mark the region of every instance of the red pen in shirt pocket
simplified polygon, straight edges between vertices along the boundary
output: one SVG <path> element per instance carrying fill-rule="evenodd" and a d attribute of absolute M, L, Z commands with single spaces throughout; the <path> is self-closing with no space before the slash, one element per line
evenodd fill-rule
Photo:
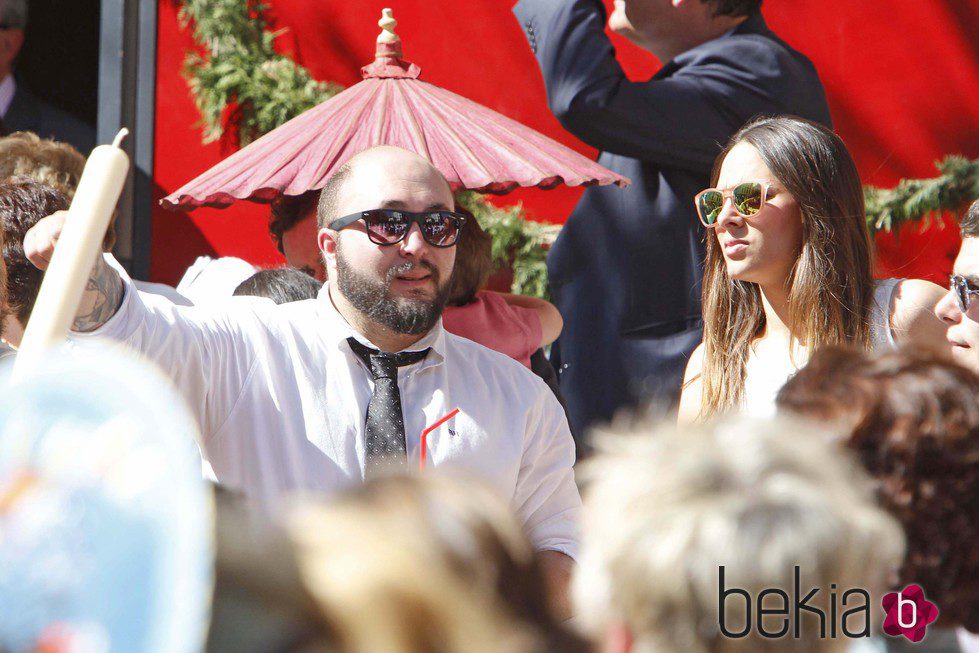
<path fill-rule="evenodd" d="M 460 412 L 457 407 L 449 413 L 422 431 L 420 442 L 419 470 L 424 470 L 426 465 L 427 453 L 427 441 L 429 433 L 433 431 Z"/>

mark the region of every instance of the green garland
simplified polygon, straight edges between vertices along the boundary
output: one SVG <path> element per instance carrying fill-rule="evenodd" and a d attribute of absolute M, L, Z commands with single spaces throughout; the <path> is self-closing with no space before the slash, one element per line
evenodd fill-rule
<path fill-rule="evenodd" d="M 524 219 L 522 206 L 518 204 L 502 209 L 488 202 L 485 197 L 477 193 L 466 191 L 457 194 L 458 202 L 475 216 L 483 228 L 492 238 L 492 260 L 497 270 L 511 266 L 514 274 L 512 292 L 548 299 L 549 293 L 546 260 L 546 252 L 560 230 L 559 226 Z"/>
<path fill-rule="evenodd" d="M 230 122 L 236 128 L 238 145 L 244 145 L 343 90 L 340 85 L 315 81 L 307 70 L 274 50 L 274 42 L 283 31 L 269 32 L 264 16 L 267 6 L 261 2 L 246 0 L 184 0 L 179 13 L 183 26 L 193 23 L 193 35 L 203 51 L 188 53 L 183 70 L 202 118 L 203 138 L 205 144 L 222 138 Z"/>
<path fill-rule="evenodd" d="M 202 118 L 204 143 L 224 138 L 233 127 L 237 129 L 237 145 L 242 146 L 341 91 L 341 85 L 314 80 L 308 70 L 273 49 L 275 40 L 283 31 L 269 32 L 264 16 L 267 6 L 258 0 L 183 0 L 179 15 L 184 26 L 193 23 L 194 38 L 204 51 L 188 53 L 183 70 Z M 893 189 L 865 188 L 868 226 L 872 232 L 895 229 L 945 211 L 956 213 L 979 195 L 979 160 L 970 161 L 961 156 L 950 156 L 936 164 L 941 175 L 937 178 L 904 180 Z M 546 251 L 561 227 L 527 220 L 521 205 L 499 209 L 476 193 L 460 193 L 460 201 L 474 214 L 493 239 L 493 261 L 498 267 L 512 266 L 514 273 L 513 292 L 546 298 L 548 294 Z"/>
<path fill-rule="evenodd" d="M 881 189 L 870 186 L 864 187 L 868 228 L 873 233 L 880 230 L 893 231 L 911 222 L 928 221 L 931 216 L 945 212 L 957 213 L 979 197 L 979 159 L 971 161 L 963 157 L 952 155 L 935 164 L 941 175 L 931 179 L 904 179 L 894 189 Z"/>

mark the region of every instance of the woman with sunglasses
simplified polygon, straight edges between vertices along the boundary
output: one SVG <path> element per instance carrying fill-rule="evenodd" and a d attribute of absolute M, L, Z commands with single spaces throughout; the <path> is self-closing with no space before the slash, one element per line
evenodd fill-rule
<path fill-rule="evenodd" d="M 773 414 L 775 395 L 785 380 L 806 363 L 810 353 L 822 346 L 848 344 L 875 350 L 911 342 L 947 351 L 943 325 L 931 312 L 945 291 L 925 280 L 873 280 L 873 246 L 866 225 L 862 188 L 856 166 L 841 139 L 823 126 L 795 117 L 775 117 L 748 124 L 734 136 L 715 161 L 711 187 L 695 196 L 699 217 L 707 230 L 703 298 L 704 337 L 688 363 L 680 407 L 681 421 L 704 419 L 732 409 L 755 414 Z"/>

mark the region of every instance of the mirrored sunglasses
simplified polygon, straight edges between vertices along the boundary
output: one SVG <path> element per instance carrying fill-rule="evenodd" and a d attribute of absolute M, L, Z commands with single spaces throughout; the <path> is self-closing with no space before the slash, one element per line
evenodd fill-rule
<path fill-rule="evenodd" d="M 769 184 L 755 181 L 740 184 L 729 190 L 723 190 L 715 188 L 706 189 L 697 194 L 695 198 L 695 203 L 700 221 L 704 226 L 709 228 L 714 227 L 723 208 L 726 199 L 730 196 L 735 211 L 743 217 L 749 217 L 758 213 L 764 206 L 768 192 Z"/>
<path fill-rule="evenodd" d="M 450 247 L 456 244 L 460 233 L 465 224 L 466 218 L 463 214 L 449 211 L 436 211 L 416 213 L 393 209 L 373 209 L 352 214 L 333 220 L 329 225 L 330 229 L 339 230 L 349 226 L 358 221 L 363 221 L 368 237 L 373 243 L 384 246 L 397 244 L 406 237 L 413 223 L 417 223 L 425 242 L 436 247 Z"/>
<path fill-rule="evenodd" d="M 968 311 L 972 295 L 979 295 L 979 289 L 972 287 L 966 278 L 960 275 L 951 275 L 949 287 L 955 295 L 960 310 L 964 313 Z"/>

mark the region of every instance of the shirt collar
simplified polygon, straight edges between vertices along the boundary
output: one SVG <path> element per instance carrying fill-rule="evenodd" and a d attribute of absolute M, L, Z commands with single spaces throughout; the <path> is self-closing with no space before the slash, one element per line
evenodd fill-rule
<path fill-rule="evenodd" d="M 354 329 L 337 310 L 329 294 L 329 282 L 321 287 L 316 300 L 325 314 L 327 321 L 326 337 L 331 345 L 345 352 L 353 353 L 345 339 L 352 337 L 366 346 L 377 349 L 366 337 Z M 422 368 L 443 363 L 445 358 L 445 332 L 440 318 L 435 326 L 421 339 L 403 351 L 418 351 L 426 349 L 432 349 L 422 363 Z"/>
<path fill-rule="evenodd" d="M 720 36 L 700 44 L 678 55 L 660 70 L 659 77 L 664 69 L 670 74 L 675 71 L 676 66 L 683 65 L 699 56 L 702 48 L 710 48 L 717 40 L 728 38 L 737 34 L 758 34 L 769 37 L 775 37 L 770 31 L 760 11 L 756 11 L 740 23 Z"/>
<path fill-rule="evenodd" d="M 12 74 L 8 74 L 0 83 L 0 116 L 6 116 L 12 103 L 16 90 L 16 83 Z"/>
<path fill-rule="evenodd" d="M 760 10 L 749 15 L 747 19 L 735 27 L 731 32 L 743 33 L 770 34 L 770 31 L 764 18 Z"/>

